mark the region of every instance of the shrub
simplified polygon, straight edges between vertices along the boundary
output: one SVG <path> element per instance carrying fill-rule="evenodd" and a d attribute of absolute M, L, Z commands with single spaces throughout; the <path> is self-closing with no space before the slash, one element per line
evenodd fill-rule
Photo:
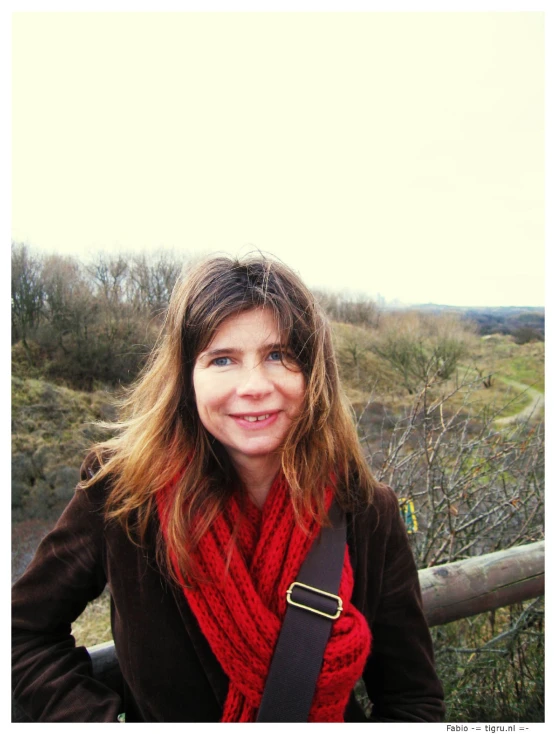
<path fill-rule="evenodd" d="M 512 336 L 515 342 L 520 345 L 534 341 L 544 341 L 544 336 L 536 329 L 527 326 L 523 326 L 518 328 L 512 332 Z"/>
<path fill-rule="evenodd" d="M 399 314 L 389 314 L 384 317 L 371 349 L 396 370 L 409 394 L 414 394 L 420 384 L 441 380 L 447 380 L 454 372 L 460 359 L 466 354 L 469 345 L 470 329 L 468 324 L 453 316 L 429 315 L 417 312 L 404 312 Z"/>

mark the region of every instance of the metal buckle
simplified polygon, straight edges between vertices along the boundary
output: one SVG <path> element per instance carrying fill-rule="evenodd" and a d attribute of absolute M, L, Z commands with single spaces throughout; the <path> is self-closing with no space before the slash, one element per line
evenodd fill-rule
<path fill-rule="evenodd" d="M 338 618 L 343 610 L 342 599 L 338 596 L 311 586 L 296 581 L 291 584 L 286 593 L 288 604 L 296 606 L 329 619 L 334 620 Z M 336 611 L 333 615 L 320 610 L 295 601 L 290 597 L 295 586 L 301 587 L 326 597 L 336 600 L 338 606 Z"/>

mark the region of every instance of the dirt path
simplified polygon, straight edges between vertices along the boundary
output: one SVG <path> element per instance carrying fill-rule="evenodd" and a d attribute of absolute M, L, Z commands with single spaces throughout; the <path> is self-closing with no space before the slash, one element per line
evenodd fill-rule
<path fill-rule="evenodd" d="M 496 420 L 497 425 L 505 425 L 520 421 L 536 420 L 544 409 L 545 402 L 545 398 L 544 394 L 529 386 L 512 380 L 504 379 L 505 383 L 523 392 L 527 391 L 531 399 L 530 403 L 518 413 L 514 415 L 502 418 Z"/>

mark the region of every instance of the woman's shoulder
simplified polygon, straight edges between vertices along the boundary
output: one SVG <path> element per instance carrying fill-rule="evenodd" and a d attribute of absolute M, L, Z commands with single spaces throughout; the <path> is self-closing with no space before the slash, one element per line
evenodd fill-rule
<path fill-rule="evenodd" d="M 392 512 L 398 510 L 398 498 L 394 490 L 389 485 L 382 483 L 378 483 L 374 489 L 372 500 L 372 506 L 385 512 Z"/>
<path fill-rule="evenodd" d="M 400 522 L 399 500 L 395 492 L 389 485 L 378 483 L 375 487 L 369 503 L 356 509 L 347 515 L 348 527 L 348 540 L 363 552 L 370 547 L 375 549 L 398 541 Z"/>
<path fill-rule="evenodd" d="M 108 457 L 108 453 L 105 451 L 101 452 L 97 449 L 93 449 L 88 452 L 83 461 L 80 468 L 80 476 L 81 482 L 89 481 L 91 479 L 99 472 Z"/>
<path fill-rule="evenodd" d="M 353 513 L 354 520 L 367 524 L 371 522 L 391 522 L 392 518 L 399 512 L 399 501 L 397 496 L 393 489 L 388 485 L 383 483 L 378 483 L 374 486 L 370 501 L 364 505 L 360 503 Z"/>
<path fill-rule="evenodd" d="M 76 494 L 82 494 L 88 503 L 89 503 L 99 510 L 103 508 L 110 491 L 110 484 L 108 476 L 100 477 L 95 482 L 95 477 L 99 474 L 104 462 L 104 456 L 99 455 L 97 451 L 93 450 L 87 454 L 80 467 L 80 481 L 77 486 L 76 490 Z"/>

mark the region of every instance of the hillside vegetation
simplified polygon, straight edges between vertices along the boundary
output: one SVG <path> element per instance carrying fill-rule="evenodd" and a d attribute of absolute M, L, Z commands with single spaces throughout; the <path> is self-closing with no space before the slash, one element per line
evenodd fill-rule
<path fill-rule="evenodd" d="M 12 512 L 14 521 L 32 518 L 56 518 L 72 495 L 79 477 L 79 468 L 87 450 L 95 440 L 99 440 L 101 433 L 93 424 L 97 421 L 116 418 L 111 400 L 112 395 L 104 390 L 89 392 L 78 391 L 35 376 L 28 376 L 18 357 L 19 350 L 16 345 L 12 362 Z"/>

